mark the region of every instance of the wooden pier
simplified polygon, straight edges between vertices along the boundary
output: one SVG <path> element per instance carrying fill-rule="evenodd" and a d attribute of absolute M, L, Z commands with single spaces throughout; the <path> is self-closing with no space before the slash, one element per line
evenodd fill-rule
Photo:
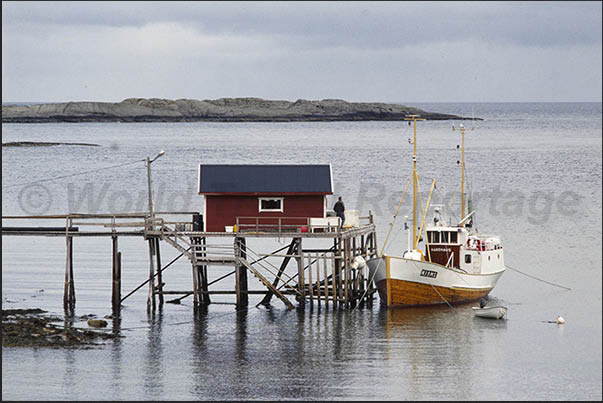
<path fill-rule="evenodd" d="M 360 304 L 372 304 L 375 289 L 369 278 L 364 261 L 377 255 L 377 239 L 372 215 L 361 217 L 359 225 L 354 227 L 313 228 L 310 224 L 301 227 L 283 225 L 280 220 L 273 227 L 255 225 L 232 232 L 202 232 L 202 216 L 194 212 L 156 212 L 150 213 L 94 214 L 79 214 L 32 216 L 3 216 L 2 236 L 53 236 L 66 237 L 66 252 L 63 306 L 66 312 L 73 312 L 76 300 L 73 259 L 74 237 L 112 237 L 112 290 L 111 301 L 114 314 L 119 314 L 122 302 L 140 289 L 147 288 L 147 308 L 150 313 L 166 302 L 177 302 L 192 295 L 195 308 L 211 304 L 211 295 L 235 294 L 237 307 L 248 307 L 250 294 L 264 295 L 258 304 L 270 304 L 273 297 L 279 298 L 288 309 L 295 307 L 290 297 L 300 306 L 308 304 L 312 307 L 352 308 Z M 149 265 L 148 279 L 126 295 L 121 296 L 122 259 L 118 238 L 123 236 L 143 237 L 148 243 Z M 162 272 L 183 256 L 190 261 L 192 272 L 192 290 L 165 290 Z M 248 246 L 248 239 L 261 238 L 286 241 L 285 246 L 270 252 L 254 250 Z M 4 226 L 4 222 L 26 220 L 28 224 L 42 220 L 63 220 L 65 227 Z M 161 244 L 174 248 L 181 254 L 166 264 L 161 261 Z M 214 290 L 212 286 L 234 275 L 234 290 Z M 208 269 L 211 265 L 224 268 L 224 274 L 210 282 L 208 278 Z M 249 290 L 249 281 L 255 279 L 264 286 L 263 290 Z M 292 260 L 298 264 L 296 274 L 288 274 L 286 270 Z M 168 217 L 190 215 L 191 221 L 174 221 Z M 320 247 L 307 247 L 311 239 L 314 244 L 321 243 Z M 177 299 L 166 301 L 165 296 L 177 295 Z M 276 258 L 281 264 L 272 263 Z"/>

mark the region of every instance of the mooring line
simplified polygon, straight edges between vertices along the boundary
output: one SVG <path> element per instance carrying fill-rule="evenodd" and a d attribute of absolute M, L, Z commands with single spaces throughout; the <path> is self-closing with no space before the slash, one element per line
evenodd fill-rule
<path fill-rule="evenodd" d="M 448 306 L 454 310 L 456 310 L 457 309 L 453 307 L 439 292 L 435 287 L 434 285 L 430 283 L 431 286 L 442 299 Z"/>
<path fill-rule="evenodd" d="M 568 290 L 572 289 L 561 285 L 550 282 L 539 278 L 526 273 L 512 267 L 508 265 L 505 265 L 507 268 L 524 275 L 526 276 L 545 283 L 561 288 Z"/>

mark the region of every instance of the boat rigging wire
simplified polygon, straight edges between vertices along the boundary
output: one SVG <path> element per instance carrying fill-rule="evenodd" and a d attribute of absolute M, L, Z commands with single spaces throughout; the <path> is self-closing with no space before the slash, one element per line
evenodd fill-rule
<path fill-rule="evenodd" d="M 513 271 L 517 272 L 526 276 L 545 283 L 561 288 L 568 290 L 572 289 L 561 285 L 550 282 L 539 278 L 526 273 L 512 267 L 506 264 L 505 263 L 506 268 L 510 269 Z"/>

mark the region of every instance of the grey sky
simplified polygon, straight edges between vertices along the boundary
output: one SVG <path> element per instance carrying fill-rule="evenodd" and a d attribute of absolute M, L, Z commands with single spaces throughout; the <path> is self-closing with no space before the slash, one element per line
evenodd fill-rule
<path fill-rule="evenodd" d="M 190 98 L 201 99 L 248 96 L 285 100 L 337 98 L 353 101 L 411 102 L 498 101 L 602 101 L 602 2 L 219 2 L 2 2 L 2 7 L 2 101 L 118 101 L 130 97 Z"/>

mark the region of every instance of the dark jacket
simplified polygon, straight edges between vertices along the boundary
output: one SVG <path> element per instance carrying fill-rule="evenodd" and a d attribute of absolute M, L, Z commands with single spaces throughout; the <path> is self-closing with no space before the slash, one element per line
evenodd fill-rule
<path fill-rule="evenodd" d="M 333 209 L 338 215 L 340 215 L 344 213 L 345 209 L 344 203 L 341 201 L 337 201 L 334 206 Z"/>

